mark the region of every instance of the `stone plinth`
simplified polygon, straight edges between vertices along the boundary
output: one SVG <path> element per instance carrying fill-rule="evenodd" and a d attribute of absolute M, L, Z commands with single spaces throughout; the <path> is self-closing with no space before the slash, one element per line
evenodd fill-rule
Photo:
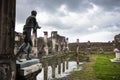
<path fill-rule="evenodd" d="M 25 75 L 31 74 L 35 72 L 40 70 L 41 68 L 42 70 L 42 66 L 41 63 L 37 63 L 37 64 L 32 65 L 28 67 L 22 68 L 21 67 L 20 74 L 23 76 L 27 76 Z"/>
<path fill-rule="evenodd" d="M 34 74 L 36 72 L 41 70 L 42 69 L 42 65 L 43 64 L 39 63 L 39 59 L 35 59 L 29 60 L 22 59 L 23 62 L 20 62 L 16 61 L 17 65 L 17 75 L 24 76 L 31 75 L 29 74 Z"/>
<path fill-rule="evenodd" d="M 22 62 L 16 61 L 17 67 L 20 68 L 28 67 L 32 65 L 36 64 L 40 62 L 39 59 L 32 59 L 30 60 L 22 59 L 20 60 L 24 62 Z"/>

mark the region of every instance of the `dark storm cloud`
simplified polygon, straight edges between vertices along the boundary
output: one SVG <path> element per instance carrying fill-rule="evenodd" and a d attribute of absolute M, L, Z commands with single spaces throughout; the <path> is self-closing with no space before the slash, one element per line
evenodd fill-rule
<path fill-rule="evenodd" d="M 29 0 L 28 4 L 32 4 L 32 6 L 35 6 L 40 8 L 43 9 L 47 10 L 51 12 L 55 13 L 55 10 L 56 12 L 58 8 L 63 4 L 67 5 L 67 8 L 71 11 L 80 11 L 78 10 L 82 11 L 91 6 L 92 5 L 90 5 L 88 0 L 39 0 L 33 1 L 35 0 Z"/>
<path fill-rule="evenodd" d="M 48 13 L 50 13 L 54 15 L 56 12 L 57 14 L 58 7 L 59 9 L 61 5 L 66 5 L 68 10 L 71 11 L 78 12 L 82 12 L 86 10 L 92 6 L 90 5 L 88 0 L 17 0 L 16 5 L 16 11 L 17 15 L 16 13 L 17 22 L 22 23 L 24 22 L 26 17 L 30 14 L 30 11 L 35 9 L 45 11 Z"/>
<path fill-rule="evenodd" d="M 25 22 L 26 17 L 30 15 L 31 10 L 35 10 L 34 9 L 46 11 L 48 13 L 50 13 L 54 15 L 56 13 L 57 13 L 58 8 L 62 5 L 64 5 L 62 4 L 66 5 L 68 10 L 72 12 L 81 12 L 81 13 L 87 10 L 93 6 L 89 3 L 94 3 L 94 4 L 99 6 L 103 8 L 104 10 L 111 11 L 120 11 L 120 0 L 17 0 L 16 5 L 16 11 L 17 15 L 16 13 L 17 22 L 21 23 Z M 60 14 L 63 15 L 64 17 L 64 14 Z"/>
<path fill-rule="evenodd" d="M 48 30 L 52 28 L 60 32 L 61 30 L 64 34 L 69 35 L 72 37 L 74 36 L 75 38 L 80 37 L 84 35 L 89 35 L 91 39 L 91 35 L 94 36 L 96 36 L 92 34 L 96 33 L 100 36 L 102 35 L 104 38 L 104 33 L 109 36 L 114 32 L 119 32 L 120 30 L 120 23 L 119 25 L 120 19 L 120 14 L 119 16 L 120 8 L 120 0 L 16 0 L 16 21 L 17 25 L 21 24 L 19 23 L 24 24 L 26 19 L 30 14 L 31 10 L 37 10 L 38 14 L 39 13 L 37 17 L 38 21 L 44 27 L 45 31 L 46 29 Z M 60 9 L 61 6 L 65 7 L 65 9 Z"/>
<path fill-rule="evenodd" d="M 95 4 L 101 7 L 105 10 L 110 11 L 120 11 L 120 0 L 88 0 Z"/>

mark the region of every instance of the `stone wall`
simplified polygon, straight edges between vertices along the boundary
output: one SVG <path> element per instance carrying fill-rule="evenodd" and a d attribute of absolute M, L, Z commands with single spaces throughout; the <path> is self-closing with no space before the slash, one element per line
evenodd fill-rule
<path fill-rule="evenodd" d="M 108 51 L 112 51 L 113 49 L 113 43 L 103 42 L 91 42 L 90 45 L 91 50 L 96 51 L 101 50 Z M 84 51 L 88 48 L 87 43 L 88 42 L 83 42 L 85 43 L 78 43 L 80 44 L 74 43 L 69 43 L 69 47 L 70 51 L 76 51 L 77 45 L 79 46 L 79 51 Z"/>

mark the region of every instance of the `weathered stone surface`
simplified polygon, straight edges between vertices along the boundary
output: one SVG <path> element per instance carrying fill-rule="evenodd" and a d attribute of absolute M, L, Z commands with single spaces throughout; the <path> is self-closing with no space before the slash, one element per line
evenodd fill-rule
<path fill-rule="evenodd" d="M 15 6 L 16 0 L 0 0 L 0 80 L 15 80 L 16 70 L 15 60 L 14 51 L 14 37 L 15 21 Z"/>
<path fill-rule="evenodd" d="M 94 51 L 98 51 L 102 49 L 104 51 L 113 51 L 113 43 L 105 42 L 91 42 L 90 45 L 91 50 Z M 69 50 L 72 51 L 76 51 L 77 44 L 79 47 L 79 51 L 85 51 L 86 49 L 87 47 L 88 49 L 87 42 L 80 42 L 79 44 L 73 43 L 69 43 Z"/>
<path fill-rule="evenodd" d="M 23 62 L 20 62 L 16 61 L 17 65 L 17 73 L 16 80 L 36 80 L 36 77 L 39 72 L 40 74 L 40 72 L 42 69 L 42 65 L 39 61 L 39 59 L 35 59 L 29 60 L 26 61 L 26 59 L 22 59 Z"/>
<path fill-rule="evenodd" d="M 115 58 L 114 59 L 110 59 L 112 63 L 113 62 L 120 62 L 120 53 L 118 49 L 119 48 L 115 48 L 114 50 L 115 54 Z"/>
<path fill-rule="evenodd" d="M 35 72 L 40 70 L 41 68 L 42 70 L 42 66 L 41 63 L 37 63 L 37 64 L 32 65 L 28 67 L 25 67 L 20 69 L 20 74 L 24 76 L 29 75 L 27 74 L 31 74 Z"/>
<path fill-rule="evenodd" d="M 44 33 L 44 46 L 45 56 L 47 56 L 49 52 L 48 49 L 48 32 L 46 30 Z"/>
<path fill-rule="evenodd" d="M 24 62 L 22 62 L 16 61 L 17 65 L 18 68 L 22 68 L 31 66 L 32 65 L 36 64 L 40 62 L 39 59 L 32 59 L 30 60 L 22 59 L 20 60 Z"/>

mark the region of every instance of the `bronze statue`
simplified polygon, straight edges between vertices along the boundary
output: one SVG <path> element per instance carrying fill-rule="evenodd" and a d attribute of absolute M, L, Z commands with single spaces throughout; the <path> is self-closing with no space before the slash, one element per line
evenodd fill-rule
<path fill-rule="evenodd" d="M 23 30 L 24 42 L 19 48 L 16 55 L 17 59 L 17 60 L 21 62 L 20 58 L 19 57 L 20 53 L 24 51 L 27 55 L 26 58 L 28 60 L 30 60 L 31 59 L 29 55 L 32 49 L 32 44 L 31 35 L 31 31 L 33 28 L 33 33 L 35 33 L 38 27 L 40 30 L 41 26 L 40 28 L 36 20 L 36 18 L 37 12 L 34 10 L 32 11 L 31 12 L 31 16 L 29 16 L 26 20 L 26 24 L 24 26 Z"/>

